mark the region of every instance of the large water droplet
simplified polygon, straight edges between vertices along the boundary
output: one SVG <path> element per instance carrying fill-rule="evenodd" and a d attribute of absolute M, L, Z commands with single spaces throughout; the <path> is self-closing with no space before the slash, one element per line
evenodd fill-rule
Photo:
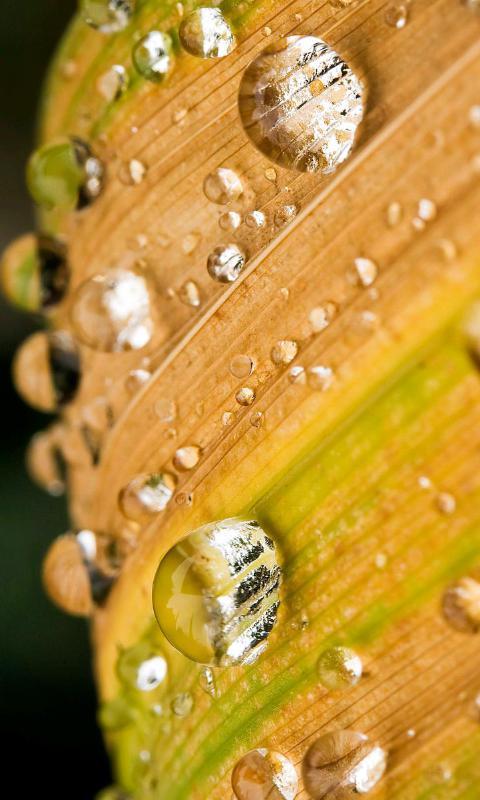
<path fill-rule="evenodd" d="M 30 233 L 14 241 L 4 252 L 1 263 L 1 283 L 4 294 L 10 301 L 24 310 L 37 312 L 47 311 L 62 300 L 68 287 L 69 279 L 69 271 L 66 260 L 64 247 L 61 243 L 47 237 L 36 237 Z"/>
<path fill-rule="evenodd" d="M 206 176 L 203 186 L 204 192 L 208 200 L 217 204 L 224 205 L 229 203 L 239 198 L 243 191 L 242 182 L 236 173 L 230 169 L 221 167 Z"/>
<path fill-rule="evenodd" d="M 276 621 L 281 573 L 274 544 L 257 522 L 229 519 L 203 526 L 190 534 L 171 549 L 161 561 L 154 580 L 153 595 L 154 609 L 160 628 L 174 646 L 192 660 L 207 664 L 227 665 L 241 663 L 257 654 Z"/>
<path fill-rule="evenodd" d="M 93 28 L 103 33 L 114 33 L 123 30 L 129 23 L 135 8 L 135 0 L 80 0 L 80 13 L 85 22 Z"/>
<path fill-rule="evenodd" d="M 221 58 L 230 54 L 236 46 L 236 41 L 232 29 L 220 10 L 216 8 L 197 8 L 181 21 L 179 32 L 180 42 L 187 52 L 199 58 Z"/>
<path fill-rule="evenodd" d="M 326 174 L 334 171 L 349 155 L 354 144 L 355 135 L 364 113 L 362 84 L 338 54 L 319 38 L 312 36 L 290 36 L 267 48 L 248 66 L 241 83 L 239 97 L 240 114 L 246 132 L 260 151 L 277 163 L 290 168 Z"/>
<path fill-rule="evenodd" d="M 153 323 L 150 315 L 151 305 L 147 282 L 144 277 L 128 270 L 116 269 L 109 271 L 102 275 L 96 275 L 80 286 L 76 292 L 71 315 L 76 334 L 82 342 L 95 349 L 108 352 L 140 349 L 150 341 L 153 329 Z"/>
<path fill-rule="evenodd" d="M 445 619 L 452 627 L 459 631 L 466 633 L 476 633 L 480 628 L 480 583 L 474 578 L 470 576 L 464 576 L 460 578 L 445 591 L 442 600 L 442 608 Z"/>
<path fill-rule="evenodd" d="M 13 366 L 13 375 L 16 388 L 25 401 L 35 408 L 48 412 L 53 411 L 74 399 L 80 380 L 80 364 L 78 351 L 72 336 L 67 331 L 58 331 L 50 333 L 39 332 L 32 335 L 25 341 L 15 355 Z"/>
<path fill-rule="evenodd" d="M 307 751 L 303 765 L 303 776 L 306 790 L 314 800 L 327 800 L 327 798 L 348 798 L 367 793 L 376 786 L 381 779 L 386 769 L 387 754 L 380 746 L 371 743 L 366 735 L 350 730 L 338 730 L 324 734 Z"/>
<path fill-rule="evenodd" d="M 348 648 L 339 646 L 330 648 L 321 654 L 317 663 L 317 668 L 319 679 L 323 686 L 328 689 L 334 691 L 357 685 L 362 675 L 362 662 L 358 655 Z"/>
<path fill-rule="evenodd" d="M 244 253 L 236 244 L 220 245 L 208 256 L 207 267 L 209 274 L 213 279 L 221 283 L 231 283 L 237 280 L 245 265 L 246 258 Z"/>
<path fill-rule="evenodd" d="M 119 494 L 119 503 L 122 513 L 129 519 L 140 521 L 165 510 L 173 495 L 176 483 L 174 476 L 168 473 L 153 473 L 136 476 Z"/>
<path fill-rule="evenodd" d="M 61 496 L 65 490 L 65 465 L 61 453 L 60 444 L 59 425 L 54 425 L 46 430 L 36 434 L 29 444 L 26 456 L 26 463 L 28 472 L 33 481 L 46 491 L 53 496 Z"/>
<path fill-rule="evenodd" d="M 174 64 L 174 56 L 171 38 L 168 34 L 158 31 L 152 31 L 137 42 L 132 51 L 132 57 L 133 63 L 138 73 L 147 80 L 157 83 L 162 82 L 173 68 Z"/>
<path fill-rule="evenodd" d="M 298 777 L 294 766 L 290 760 L 280 753 L 261 748 L 249 752 L 237 763 L 232 772 L 232 787 L 237 800 L 294 800 L 298 791 Z"/>
<path fill-rule="evenodd" d="M 29 160 L 27 168 L 27 185 L 34 202 L 47 209 L 73 210 L 81 208 L 90 203 L 98 197 L 103 188 L 104 170 L 102 163 L 94 156 L 86 143 L 77 138 L 63 138 L 43 146 L 34 152 Z"/>

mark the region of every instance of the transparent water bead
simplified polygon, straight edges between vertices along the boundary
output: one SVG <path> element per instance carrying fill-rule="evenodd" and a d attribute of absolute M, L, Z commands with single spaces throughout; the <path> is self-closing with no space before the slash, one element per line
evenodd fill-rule
<path fill-rule="evenodd" d="M 225 205 L 239 198 L 243 191 L 243 186 L 241 181 L 237 174 L 231 169 L 221 167 L 206 176 L 203 186 L 204 193 L 208 200 L 220 205 Z"/>
<path fill-rule="evenodd" d="M 211 697 L 215 699 L 218 695 L 214 672 L 210 667 L 204 667 L 201 671 L 199 677 L 199 684 L 203 691 Z"/>
<path fill-rule="evenodd" d="M 372 259 L 363 257 L 358 257 L 353 260 L 357 278 L 362 287 L 367 288 L 371 286 L 375 281 L 378 275 L 378 268 L 376 264 Z"/>
<path fill-rule="evenodd" d="M 228 244 L 216 247 L 213 252 L 209 255 L 207 263 L 207 269 L 211 278 L 221 283 L 232 283 L 237 280 L 245 265 L 246 257 L 244 252 L 235 244 Z"/>
<path fill-rule="evenodd" d="M 239 405 L 244 406 L 248 406 L 252 405 L 256 398 L 256 394 L 254 389 L 250 387 L 246 386 L 247 387 L 241 387 L 237 392 L 235 396 L 236 401 Z"/>
<path fill-rule="evenodd" d="M 26 464 L 29 475 L 34 482 L 51 495 L 57 497 L 65 493 L 65 466 L 60 447 L 60 429 L 58 425 L 54 425 L 46 430 L 35 434 L 28 446 L 26 457 Z"/>
<path fill-rule="evenodd" d="M 328 690 L 335 691 L 357 685 L 362 675 L 363 668 L 361 659 L 355 652 L 345 647 L 338 646 L 330 648 L 321 654 L 317 663 L 317 671 L 321 684 Z"/>
<path fill-rule="evenodd" d="M 135 45 L 132 52 L 132 58 L 134 66 L 137 71 L 143 78 L 156 83 L 162 82 L 173 68 L 175 59 L 173 49 L 171 37 L 167 34 L 160 31 L 150 31 L 147 35 L 140 39 Z"/>
<path fill-rule="evenodd" d="M 173 460 L 173 464 L 176 469 L 181 472 L 188 471 L 194 468 L 199 462 L 201 455 L 201 448 L 195 445 L 180 447 L 175 453 Z"/>
<path fill-rule="evenodd" d="M 250 751 L 238 761 L 233 770 L 231 780 L 235 798 L 239 800 L 294 800 L 298 792 L 298 777 L 294 766 L 290 760 L 280 753 L 262 748 Z"/>
<path fill-rule="evenodd" d="M 119 32 L 125 28 L 129 23 L 135 9 L 135 0 L 80 0 L 80 12 L 84 21 L 93 28 L 107 34 Z"/>
<path fill-rule="evenodd" d="M 305 756 L 303 764 L 303 775 L 305 788 L 313 800 L 342 799 L 368 793 L 379 783 L 386 769 L 387 754 L 381 747 L 370 742 L 366 735 L 350 730 L 336 730 L 323 735 L 310 747 Z"/>
<path fill-rule="evenodd" d="M 273 161 L 287 167 L 310 172 L 331 173 L 347 158 L 353 148 L 356 132 L 364 114 L 363 91 L 361 82 L 339 55 L 322 40 L 314 36 L 289 36 L 267 48 L 252 62 L 245 72 L 240 86 L 239 101 L 240 116 L 246 132 L 258 149 Z"/>
<path fill-rule="evenodd" d="M 123 65 L 115 64 L 111 68 L 101 75 L 97 82 L 97 88 L 99 92 L 108 103 L 118 100 L 126 91 L 128 87 L 128 75 L 127 71 Z"/>
<path fill-rule="evenodd" d="M 1 263 L 1 286 L 4 294 L 9 301 L 26 311 L 44 312 L 57 305 L 64 298 L 69 282 L 69 272 L 63 244 L 48 237 L 37 237 L 32 234 L 26 234 L 13 242 L 3 253 Z"/>
<path fill-rule="evenodd" d="M 119 656 L 116 667 L 117 674 L 121 682 L 127 686 L 142 692 L 152 692 L 162 685 L 166 686 L 168 675 L 168 665 L 165 655 L 147 641 L 142 641 L 122 651 Z"/>
<path fill-rule="evenodd" d="M 397 29 L 402 29 L 407 25 L 409 14 L 408 5 L 404 3 L 395 2 L 386 9 L 385 16 L 385 20 L 388 25 Z"/>
<path fill-rule="evenodd" d="M 172 645 L 189 658 L 204 664 L 227 666 L 244 662 L 256 655 L 275 624 L 279 602 L 279 589 L 281 574 L 274 543 L 256 521 L 227 519 L 200 527 L 177 544 L 165 555 L 158 568 L 153 587 L 153 606 L 159 626 Z"/>
<path fill-rule="evenodd" d="M 183 48 L 190 54 L 200 58 L 221 58 L 230 54 L 236 48 L 236 39 L 228 22 L 218 8 L 197 8 L 182 20 L 179 30 L 180 41 Z"/>
<path fill-rule="evenodd" d="M 460 578 L 445 591 L 442 600 L 442 608 L 443 614 L 446 620 L 452 627 L 461 632 L 468 633 L 476 633 L 480 628 L 480 582 L 471 576 L 464 576 Z"/>
<path fill-rule="evenodd" d="M 112 269 L 104 274 L 94 276 L 79 287 L 75 294 L 71 312 L 72 321 L 77 337 L 85 344 L 97 350 L 108 352 L 134 350 L 142 348 L 150 341 L 153 330 L 150 296 L 146 278 L 126 269 Z"/>
<path fill-rule="evenodd" d="M 296 341 L 292 340 L 279 340 L 273 347 L 270 355 L 272 362 L 276 365 L 287 365 L 298 355 L 298 345 Z"/>
<path fill-rule="evenodd" d="M 54 603 L 68 613 L 78 616 L 89 616 L 92 612 L 95 604 L 100 604 L 104 602 L 118 574 L 118 564 L 111 540 L 86 529 L 75 533 L 68 533 L 56 539 L 50 547 L 43 564 L 43 581 L 46 592 Z"/>
<path fill-rule="evenodd" d="M 39 332 L 32 335 L 22 344 L 15 356 L 13 364 L 13 374 L 15 386 L 18 392 L 28 404 L 39 410 L 47 412 L 54 411 L 74 399 L 80 380 L 80 361 L 77 347 L 71 335 L 65 331 Z"/>
<path fill-rule="evenodd" d="M 171 708 L 174 714 L 179 717 L 184 717 L 188 716 L 191 712 L 193 708 L 194 703 L 192 695 L 188 692 L 183 692 L 174 697 L 171 703 Z"/>
<path fill-rule="evenodd" d="M 124 516 L 131 520 L 138 521 L 146 519 L 165 510 L 172 497 L 175 490 L 176 480 L 172 474 L 163 472 L 148 474 L 143 474 L 134 478 L 121 491 L 119 497 L 119 505 Z"/>
<path fill-rule="evenodd" d="M 229 370 L 234 377 L 241 379 L 248 377 L 255 371 L 255 362 L 253 358 L 245 354 L 237 354 L 230 360 Z"/>
<path fill-rule="evenodd" d="M 56 140 L 41 147 L 32 154 L 27 165 L 27 185 L 30 193 L 36 204 L 47 209 L 73 210 L 82 208 L 95 200 L 100 194 L 103 188 L 104 176 L 103 164 L 92 152 L 87 144 L 78 138 L 69 137 Z"/>

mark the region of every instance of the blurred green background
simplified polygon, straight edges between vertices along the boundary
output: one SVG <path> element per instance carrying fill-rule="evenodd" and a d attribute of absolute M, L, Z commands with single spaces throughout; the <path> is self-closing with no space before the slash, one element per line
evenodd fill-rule
<path fill-rule="evenodd" d="M 0 584 L 3 596 L 0 606 L 1 650 L 0 668 L 1 718 L 7 742 L 4 772 L 15 765 L 15 773 L 9 777 L 16 785 L 15 795 L 25 797 L 34 791 L 53 800 L 57 798 L 72 800 L 92 798 L 97 790 L 109 782 L 108 764 L 95 721 L 96 707 L 88 644 L 88 631 L 84 622 L 68 618 L 51 606 L 43 594 L 40 582 L 40 567 L 43 555 L 51 539 L 65 530 L 68 523 L 64 502 L 48 497 L 30 483 L 24 469 L 24 451 L 32 434 L 49 423 L 48 417 L 33 412 L 22 403 L 13 390 L 10 375 L 11 358 L 18 344 L 36 325 L 35 321 L 15 312 L 0 301 L 0 368 L 2 396 L 0 468 Z M 50 57 L 75 7 L 75 0 L 0 0 L 0 250 L 15 236 L 31 229 L 33 222 L 31 205 L 24 186 L 24 166 L 33 142 L 36 110 L 43 76 Z M 24 764 L 24 770 L 16 768 L 21 760 Z"/>

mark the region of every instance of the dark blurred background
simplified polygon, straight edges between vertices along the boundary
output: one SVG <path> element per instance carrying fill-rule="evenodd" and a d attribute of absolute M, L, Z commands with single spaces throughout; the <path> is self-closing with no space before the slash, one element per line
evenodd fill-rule
<path fill-rule="evenodd" d="M 68 524 L 64 501 L 46 496 L 31 484 L 24 470 L 24 451 L 32 434 L 48 424 L 48 418 L 33 412 L 15 395 L 10 378 L 10 363 L 15 348 L 35 326 L 35 322 L 8 307 L 0 299 L 1 448 L 0 453 L 0 583 L 3 600 L 0 604 L 1 647 L 0 670 L 1 720 L 9 754 L 2 745 L 5 777 L 11 767 L 10 779 L 15 787 L 15 796 L 43 795 L 50 799 L 87 800 L 110 781 L 108 764 L 95 721 L 96 707 L 88 643 L 88 631 L 84 622 L 68 618 L 51 606 L 42 591 L 39 575 L 42 557 L 51 539 L 65 530 Z M 16 236 L 32 228 L 33 221 L 31 205 L 25 189 L 24 165 L 33 144 L 36 110 L 42 81 L 49 59 L 74 9 L 75 0 L 0 0 L 0 251 Z"/>

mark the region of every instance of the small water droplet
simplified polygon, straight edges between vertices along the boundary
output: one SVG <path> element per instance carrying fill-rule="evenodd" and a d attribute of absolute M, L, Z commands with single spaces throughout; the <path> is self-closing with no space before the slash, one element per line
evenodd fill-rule
<path fill-rule="evenodd" d="M 210 697 L 215 698 L 218 696 L 215 678 L 213 670 L 209 667 L 204 667 L 201 671 L 199 677 L 199 684 L 203 691 L 209 695 Z"/>
<path fill-rule="evenodd" d="M 176 419 L 177 413 L 177 407 L 175 401 L 167 398 L 161 398 L 156 401 L 155 406 L 155 412 L 160 420 L 168 423 L 172 422 Z"/>
<path fill-rule="evenodd" d="M 424 221 L 432 221 L 437 215 L 437 207 L 434 201 L 430 199 L 426 198 L 422 198 L 418 204 L 418 212 L 417 210 L 418 217 Z"/>
<path fill-rule="evenodd" d="M 375 565 L 377 569 L 384 569 L 386 566 L 388 560 L 386 554 L 382 553 L 377 553 L 375 556 Z"/>
<path fill-rule="evenodd" d="M 201 456 L 201 448 L 195 445 L 185 446 L 178 449 L 175 454 L 173 460 L 174 467 L 181 472 L 190 470 L 197 466 Z"/>
<path fill-rule="evenodd" d="M 250 423 L 253 427 L 257 428 L 261 428 L 263 426 L 264 422 L 264 416 L 263 412 L 259 411 L 254 411 L 250 416 Z"/>
<path fill-rule="evenodd" d="M 232 375 L 238 379 L 242 379 L 250 376 L 255 371 L 255 362 L 249 355 L 239 354 L 232 358 L 229 368 Z"/>
<path fill-rule="evenodd" d="M 322 391 L 326 391 L 332 386 L 334 378 L 333 370 L 329 367 L 324 365 L 319 365 L 308 368 L 308 385 L 312 388 Z"/>
<path fill-rule="evenodd" d="M 221 167 L 206 176 L 203 186 L 204 193 L 208 200 L 219 205 L 225 205 L 239 198 L 243 191 L 242 182 L 236 173 L 231 169 Z"/>
<path fill-rule="evenodd" d="M 457 246 L 453 240 L 447 239 L 441 239 L 436 243 L 442 255 L 446 262 L 452 262 L 456 260 L 458 256 L 458 250 Z"/>
<path fill-rule="evenodd" d="M 101 161 L 93 155 L 88 145 L 79 139 L 71 137 L 58 139 L 41 147 L 33 153 L 29 160 L 27 168 L 27 184 L 30 194 L 37 205 L 47 209 L 73 210 L 82 208 L 95 200 L 103 189 L 104 169 Z"/>
<path fill-rule="evenodd" d="M 394 3 L 388 7 L 385 13 L 385 20 L 388 25 L 397 29 L 404 29 L 409 19 L 408 5 L 404 3 Z"/>
<path fill-rule="evenodd" d="M 418 478 L 418 483 L 420 487 L 424 490 L 430 490 L 433 486 L 431 479 L 427 476 L 423 475 Z"/>
<path fill-rule="evenodd" d="M 371 259 L 362 257 L 359 257 L 354 260 L 354 264 L 358 279 L 360 283 L 363 287 L 368 287 L 372 285 L 376 279 L 378 274 L 378 268 L 375 262 Z"/>
<path fill-rule="evenodd" d="M 181 718 L 185 717 L 189 715 L 193 709 L 193 699 L 192 695 L 188 692 L 184 692 L 179 694 L 172 700 L 171 704 L 171 708 L 173 712 L 176 716 Z"/>
<path fill-rule="evenodd" d="M 230 244 L 226 245 L 221 245 L 215 248 L 208 258 L 207 267 L 209 275 L 215 280 L 221 283 L 232 283 L 237 280 L 245 265 L 246 257 L 244 252 L 235 244 Z"/>
<path fill-rule="evenodd" d="M 119 505 L 124 516 L 131 520 L 140 521 L 165 510 L 173 495 L 176 483 L 175 477 L 169 473 L 159 472 L 160 473 L 144 474 L 140 475 L 131 480 L 121 491 L 119 497 Z"/>
<path fill-rule="evenodd" d="M 415 230 L 419 232 L 423 232 L 425 230 L 426 226 L 426 221 L 421 218 L 417 216 L 412 219 L 412 226 Z"/>
<path fill-rule="evenodd" d="M 239 213 L 234 211 L 230 211 L 223 214 L 219 217 L 219 225 L 221 229 L 227 231 L 231 231 L 235 230 L 240 226 L 241 222 L 241 217 Z"/>
<path fill-rule="evenodd" d="M 175 110 L 172 114 L 172 119 L 173 123 L 178 125 L 183 123 L 188 113 L 188 109 L 183 107 Z"/>
<path fill-rule="evenodd" d="M 271 182 L 275 183 L 277 179 L 277 173 L 275 169 L 271 167 L 267 167 L 269 168 L 266 168 L 264 173 L 267 180 Z"/>
<path fill-rule="evenodd" d="M 152 692 L 166 682 L 168 674 L 168 664 L 163 653 L 157 652 L 158 646 L 155 651 L 148 641 L 141 641 L 137 644 L 120 652 L 116 667 L 116 671 L 121 682 L 125 685 L 141 692 Z"/>
<path fill-rule="evenodd" d="M 266 218 L 264 212 L 257 210 L 255 210 L 250 212 L 245 215 L 245 222 L 248 227 L 256 229 L 260 228 L 265 227 L 266 223 Z"/>
<path fill-rule="evenodd" d="M 239 111 L 245 131 L 259 150 L 276 163 L 303 171 L 314 171 L 326 174 L 333 172 L 349 155 L 353 147 L 356 132 L 364 113 L 362 84 L 338 54 L 319 38 L 307 35 L 282 38 L 265 49 L 247 68 L 241 82 L 239 96 Z"/>
<path fill-rule="evenodd" d="M 45 236 L 37 237 L 31 234 L 26 234 L 13 242 L 4 252 L 1 259 L 1 287 L 6 299 L 26 311 L 47 312 L 62 301 L 68 288 L 70 277 L 70 272 L 63 243 Z"/>
<path fill-rule="evenodd" d="M 235 398 L 238 404 L 243 406 L 247 406 L 251 405 L 255 401 L 256 395 L 254 390 L 250 387 L 242 387 L 236 392 Z"/>
<path fill-rule="evenodd" d="M 69 59 L 62 63 L 59 69 L 60 73 L 64 79 L 69 80 L 73 79 L 77 73 L 78 69 L 77 63 L 73 59 Z"/>
<path fill-rule="evenodd" d="M 147 370 L 143 369 L 137 369 L 129 372 L 126 378 L 125 382 L 125 386 L 130 395 L 134 396 L 133 395 L 140 389 L 149 381 L 151 377 L 151 373 Z"/>
<path fill-rule="evenodd" d="M 49 333 L 41 332 L 33 334 L 21 345 L 14 358 L 13 369 L 14 382 L 18 392 L 28 404 L 39 410 L 47 412 L 54 411 L 73 400 L 80 382 L 80 361 L 77 347 L 71 335 L 65 331 L 57 331 Z"/>
<path fill-rule="evenodd" d="M 155 30 L 149 32 L 135 44 L 132 53 L 132 59 L 135 68 L 140 75 L 147 80 L 157 83 L 162 82 L 173 68 L 174 64 L 174 56 L 171 37 L 168 34 Z"/>
<path fill-rule="evenodd" d="M 303 764 L 303 776 L 306 789 L 313 800 L 330 797 L 348 798 L 367 793 L 377 785 L 383 776 L 386 768 L 387 754 L 380 746 L 371 743 L 366 735 L 348 730 L 336 730 L 322 735 L 307 751 Z"/>
<path fill-rule="evenodd" d="M 192 492 L 185 493 L 187 492 L 181 492 L 176 495 L 175 500 L 177 505 L 180 506 L 188 507 L 192 505 L 194 500 L 194 496 Z"/>
<path fill-rule="evenodd" d="M 179 298 L 184 304 L 194 308 L 200 307 L 201 303 L 200 291 L 197 285 L 194 281 L 188 281 L 183 284 L 178 293 Z"/>
<path fill-rule="evenodd" d="M 281 574 L 273 542 L 255 521 L 228 519 L 207 525 L 193 532 L 174 546 L 161 561 L 154 580 L 153 603 L 158 624 L 173 646 L 192 660 L 208 665 L 216 664 L 225 666 L 244 662 L 267 638 L 276 620 L 279 599 L 278 590 Z"/>
<path fill-rule="evenodd" d="M 59 426 L 53 425 L 45 431 L 35 434 L 29 444 L 26 456 L 26 462 L 28 473 L 32 480 L 51 495 L 57 497 L 65 493 L 65 467 L 59 445 Z"/>
<path fill-rule="evenodd" d="M 298 207 L 293 204 L 287 204 L 278 209 L 275 214 L 274 219 L 275 225 L 278 227 L 283 227 L 288 224 L 291 223 L 298 213 Z"/>
<path fill-rule="evenodd" d="M 270 36 L 272 33 L 272 28 L 268 26 L 264 26 L 262 30 L 263 35 L 266 37 Z"/>
<path fill-rule="evenodd" d="M 290 383 L 295 384 L 306 385 L 306 373 L 304 367 L 299 365 L 294 365 L 296 366 L 291 367 L 288 373 L 288 376 Z"/>
<path fill-rule="evenodd" d="M 197 247 L 201 239 L 200 233 L 193 232 L 188 234 L 183 238 L 182 243 L 182 249 L 185 254 L 188 255 L 192 254 Z"/>
<path fill-rule="evenodd" d="M 232 424 L 232 423 L 234 419 L 234 414 L 231 412 L 224 412 L 222 415 L 222 426 L 227 427 Z"/>
<path fill-rule="evenodd" d="M 388 226 L 392 228 L 398 225 L 401 221 L 403 217 L 403 209 L 401 205 L 398 201 L 392 201 L 388 206 L 386 215 L 387 221 Z"/>
<path fill-rule="evenodd" d="M 201 58 L 221 58 L 230 54 L 236 48 L 236 39 L 228 22 L 218 8 L 196 8 L 182 20 L 179 30 L 180 41 L 183 48 L 192 55 Z"/>
<path fill-rule="evenodd" d="M 232 772 L 232 787 L 237 800 L 294 800 L 298 791 L 298 777 L 294 766 L 291 761 L 278 752 L 260 748 L 249 752 L 238 761 Z"/>
<path fill-rule="evenodd" d="M 461 632 L 468 633 L 476 633 L 480 627 L 480 584 L 477 580 L 470 576 L 465 576 L 460 578 L 444 592 L 442 600 L 442 608 L 443 614 L 446 620 L 452 627 Z"/>
<path fill-rule="evenodd" d="M 153 323 L 150 315 L 151 309 L 150 296 L 147 283 L 144 277 L 128 270 L 120 269 L 113 269 L 103 274 L 92 277 L 77 289 L 71 311 L 71 316 L 76 334 L 81 341 L 94 349 L 106 352 L 114 352 L 139 349 L 145 347 L 152 337 Z"/>
<path fill-rule="evenodd" d="M 272 348 L 270 356 L 273 363 L 277 365 L 287 365 L 298 355 L 298 345 L 296 341 L 292 340 L 279 340 Z"/>
<path fill-rule="evenodd" d="M 436 504 L 440 512 L 444 514 L 449 515 L 455 513 L 457 506 L 456 500 L 454 496 L 450 493 L 446 492 L 440 492 L 436 498 Z"/>
<path fill-rule="evenodd" d="M 309 321 L 312 328 L 313 332 L 318 333 L 324 330 L 330 323 L 336 313 L 336 306 L 332 303 L 327 303 L 326 305 L 313 308 L 309 314 Z"/>
<path fill-rule="evenodd" d="M 360 680 L 363 670 L 362 662 L 359 656 L 349 648 L 338 646 L 329 649 L 322 653 L 317 663 L 317 671 L 321 684 L 328 690 L 335 691 L 356 685 Z"/>
<path fill-rule="evenodd" d="M 144 163 L 137 159 L 131 159 L 129 162 L 121 166 L 118 172 L 119 179 L 126 185 L 138 185 L 142 183 L 147 174 L 147 168 Z"/>
<path fill-rule="evenodd" d="M 480 129 L 480 104 L 478 105 L 474 105 L 470 107 L 469 112 L 469 121 L 472 127 L 476 129 Z"/>
<path fill-rule="evenodd" d="M 116 101 L 125 93 L 128 87 L 128 73 L 123 65 L 115 64 L 98 78 L 97 83 L 97 89 L 104 99 L 109 103 Z"/>
<path fill-rule="evenodd" d="M 135 9 L 135 0 L 80 0 L 80 13 L 84 21 L 93 28 L 103 33 L 109 34 L 118 32 L 124 29 L 129 23 Z"/>

